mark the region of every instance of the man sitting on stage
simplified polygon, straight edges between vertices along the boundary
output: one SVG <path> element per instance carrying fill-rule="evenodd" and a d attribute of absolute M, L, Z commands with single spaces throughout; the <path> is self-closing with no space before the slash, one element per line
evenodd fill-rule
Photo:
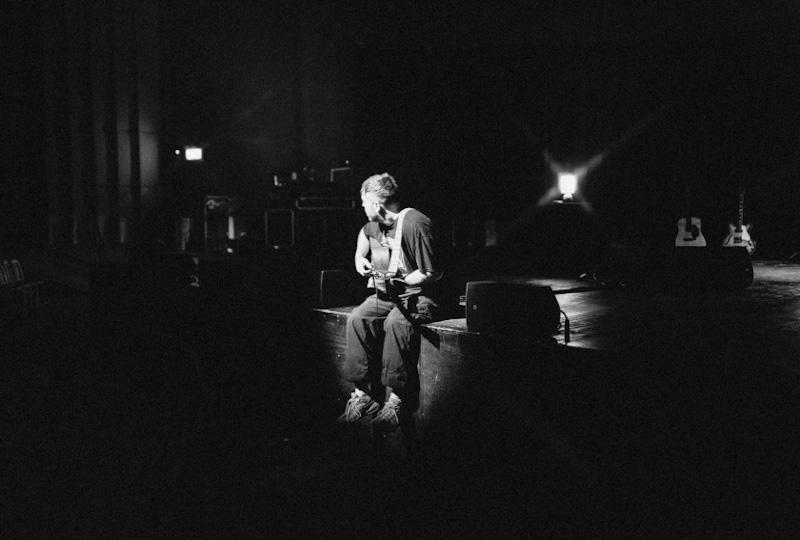
<path fill-rule="evenodd" d="M 368 221 L 358 233 L 354 260 L 356 271 L 363 276 L 368 276 L 376 291 L 349 314 L 346 327 L 346 353 L 344 376 L 356 386 L 338 422 L 349 423 L 368 417 L 378 427 L 393 429 L 399 424 L 398 414 L 405 395 L 410 369 L 415 374 L 419 351 L 419 325 L 434 321 L 438 307 L 432 288 L 441 276 L 434 253 L 431 220 L 421 212 L 412 208 L 404 208 L 398 197 L 398 186 L 393 177 L 384 173 L 366 178 L 361 187 L 362 205 Z M 381 362 L 380 384 L 386 388 L 382 409 L 370 394 L 372 377 L 369 366 L 377 364 L 379 358 Z"/>

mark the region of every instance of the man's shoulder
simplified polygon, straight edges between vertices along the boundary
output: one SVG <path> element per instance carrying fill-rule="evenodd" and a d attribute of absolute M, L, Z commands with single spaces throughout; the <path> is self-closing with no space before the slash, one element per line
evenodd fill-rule
<path fill-rule="evenodd" d="M 362 230 L 368 231 L 373 230 L 378 230 L 379 226 L 377 222 L 371 221 L 368 221 L 362 225 Z"/>
<path fill-rule="evenodd" d="M 419 210 L 413 208 L 409 208 L 406 214 L 405 218 L 409 223 L 422 224 L 429 226 L 431 225 L 431 219 L 425 214 Z"/>
<path fill-rule="evenodd" d="M 361 229 L 365 236 L 378 238 L 380 233 L 379 230 L 379 226 L 377 222 L 368 221 L 363 225 Z"/>

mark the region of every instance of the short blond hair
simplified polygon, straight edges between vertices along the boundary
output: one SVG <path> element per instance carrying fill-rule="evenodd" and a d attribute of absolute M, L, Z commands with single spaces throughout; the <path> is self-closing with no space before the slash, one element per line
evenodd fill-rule
<path fill-rule="evenodd" d="M 363 182 L 360 191 L 362 196 L 368 193 L 372 193 L 379 199 L 382 204 L 390 203 L 395 201 L 398 189 L 397 183 L 393 177 L 385 172 L 380 174 L 376 174 L 369 177 Z"/>

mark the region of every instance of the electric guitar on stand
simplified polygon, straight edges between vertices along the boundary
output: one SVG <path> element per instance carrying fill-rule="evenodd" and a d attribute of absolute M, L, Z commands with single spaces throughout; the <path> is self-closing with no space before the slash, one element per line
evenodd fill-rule
<path fill-rule="evenodd" d="M 743 224 L 744 190 L 740 189 L 739 196 L 737 224 L 729 224 L 729 233 L 721 244 L 725 247 L 744 247 L 747 251 L 751 255 L 755 252 L 756 246 L 749 232 L 752 226 Z"/>
<path fill-rule="evenodd" d="M 680 218 L 677 223 L 677 234 L 675 242 L 675 247 L 704 247 L 707 245 L 701 229 L 702 222 L 700 218 L 692 215 L 688 209 L 689 203 L 689 194 L 687 188 L 687 210 L 685 216 Z"/>

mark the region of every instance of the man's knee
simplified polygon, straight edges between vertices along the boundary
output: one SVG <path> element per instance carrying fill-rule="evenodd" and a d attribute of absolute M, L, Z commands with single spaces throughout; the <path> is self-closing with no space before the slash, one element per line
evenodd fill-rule
<path fill-rule="evenodd" d="M 347 316 L 347 325 L 353 327 L 362 327 L 366 325 L 368 321 L 375 318 L 373 314 L 369 313 L 363 304 L 362 304 L 355 307 Z"/>
<path fill-rule="evenodd" d="M 362 320 L 366 317 L 366 311 L 363 304 L 353 307 L 353 310 L 348 313 L 347 318 L 348 322 Z"/>
<path fill-rule="evenodd" d="M 346 320 L 346 324 L 348 327 L 352 327 L 358 324 L 363 322 L 363 318 L 358 316 L 357 315 L 353 313 L 349 313 Z"/>
<path fill-rule="evenodd" d="M 384 330 L 386 333 L 399 334 L 406 334 L 410 335 L 413 331 L 413 326 L 409 320 L 397 309 L 395 309 L 387 316 L 384 322 Z"/>

